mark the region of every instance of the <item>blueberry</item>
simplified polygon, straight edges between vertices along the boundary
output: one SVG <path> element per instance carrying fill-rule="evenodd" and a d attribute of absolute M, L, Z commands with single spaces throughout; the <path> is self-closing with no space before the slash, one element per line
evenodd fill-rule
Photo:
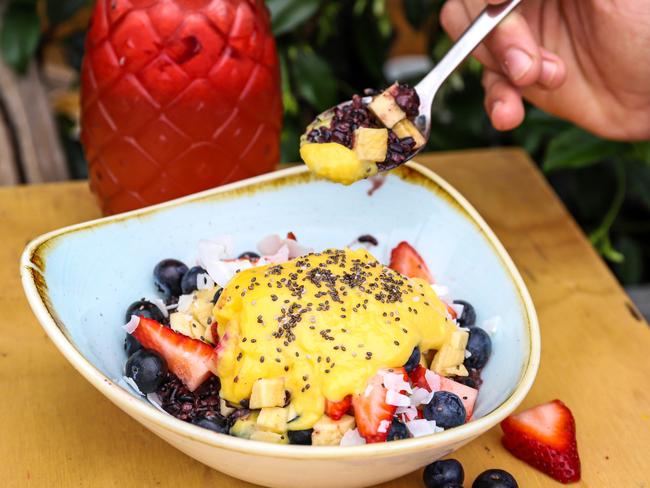
<path fill-rule="evenodd" d="M 192 421 L 193 424 L 213 431 L 218 433 L 227 434 L 228 432 L 228 424 L 227 420 L 223 417 L 219 415 L 215 415 L 215 416 L 196 418 Z"/>
<path fill-rule="evenodd" d="M 405 363 L 404 367 L 407 373 L 411 373 L 412 371 L 416 369 L 420 362 L 421 353 L 419 348 L 415 347 L 412 352 L 407 362 Z"/>
<path fill-rule="evenodd" d="M 154 320 L 160 323 L 164 322 L 165 318 L 160 308 L 151 302 L 144 299 L 142 299 L 131 304 L 127 309 L 125 316 L 125 322 L 129 322 L 132 315 L 134 315 Z"/>
<path fill-rule="evenodd" d="M 189 269 L 183 276 L 181 280 L 181 288 L 182 294 L 189 294 L 193 292 L 198 289 L 197 282 L 198 276 L 201 274 L 206 274 L 207 272 L 205 269 L 199 266 L 196 266 Z"/>
<path fill-rule="evenodd" d="M 153 272 L 155 284 L 161 294 L 167 299 L 173 296 L 177 297 L 182 294 L 181 282 L 183 277 L 188 272 L 188 267 L 180 261 L 173 259 L 166 259 L 159 262 L 155 267 Z"/>
<path fill-rule="evenodd" d="M 288 430 L 288 436 L 290 444 L 299 445 L 312 445 L 312 437 L 313 429 L 308 429 L 304 430 Z"/>
<path fill-rule="evenodd" d="M 424 415 L 427 420 L 434 420 L 437 426 L 447 429 L 455 427 L 464 424 L 466 420 L 466 410 L 461 400 L 456 394 L 445 391 L 439 391 L 434 393 L 433 397 L 429 404 L 425 405 L 424 410 Z"/>
<path fill-rule="evenodd" d="M 453 304 L 458 304 L 463 306 L 463 310 L 460 316 L 457 320 L 460 326 L 465 327 L 471 327 L 475 325 L 476 321 L 476 313 L 475 309 L 469 302 L 462 300 L 454 300 Z"/>
<path fill-rule="evenodd" d="M 498 469 L 491 469 L 483 472 L 477 477 L 472 485 L 472 488 L 518 488 L 517 482 L 513 476 L 504 470 Z"/>
<path fill-rule="evenodd" d="M 238 256 L 238 259 L 256 260 L 260 258 L 260 255 L 254 252 L 248 251 L 243 253 Z"/>
<path fill-rule="evenodd" d="M 216 304 L 220 297 L 222 293 L 223 289 L 221 288 L 219 288 L 215 293 L 211 301 L 211 303 Z"/>
<path fill-rule="evenodd" d="M 163 381 L 167 372 L 167 366 L 163 357 L 155 351 L 146 349 L 140 349 L 130 356 L 126 363 L 126 376 L 132 379 L 136 384 L 142 393 L 152 393 L 156 391 Z"/>
<path fill-rule="evenodd" d="M 465 359 L 464 364 L 467 369 L 482 369 L 488 361 L 492 350 L 492 346 L 490 336 L 482 329 L 475 327 L 470 329 L 469 336 L 466 348 L 469 351 L 471 355 Z"/>
<path fill-rule="evenodd" d="M 408 438 L 407 428 L 406 428 L 405 424 L 400 421 L 396 418 L 393 418 L 388 434 L 387 441 L 392 441 L 397 440 L 404 439 Z"/>
<path fill-rule="evenodd" d="M 464 470 L 460 462 L 455 459 L 448 459 L 434 462 L 430 464 L 424 469 L 423 476 L 424 485 L 428 488 L 461 488 L 464 481 Z"/>
<path fill-rule="evenodd" d="M 126 334 L 124 344 L 124 348 L 126 352 L 127 357 L 129 357 L 142 348 L 142 346 L 138 340 L 130 334 Z"/>

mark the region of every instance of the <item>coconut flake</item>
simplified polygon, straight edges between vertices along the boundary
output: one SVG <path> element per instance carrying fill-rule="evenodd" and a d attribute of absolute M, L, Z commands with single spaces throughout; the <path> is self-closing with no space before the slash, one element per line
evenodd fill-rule
<path fill-rule="evenodd" d="M 214 281 L 210 278 L 209 274 L 205 273 L 199 273 L 196 278 L 197 278 L 197 289 L 200 290 L 204 290 L 213 288 L 215 285 Z"/>
<path fill-rule="evenodd" d="M 436 433 L 435 426 L 435 421 L 433 426 L 428 420 L 424 419 L 415 419 L 405 423 L 406 427 L 413 437 L 420 437 Z"/>
<path fill-rule="evenodd" d="M 289 260 L 289 249 L 287 245 L 283 244 L 274 254 L 270 255 L 264 255 L 264 259 L 270 263 L 276 264 L 283 263 Z"/>
<path fill-rule="evenodd" d="M 157 306 L 163 315 L 164 317 L 168 317 L 169 315 L 167 307 L 165 303 L 162 299 L 158 298 L 153 298 L 149 300 L 150 302 Z"/>
<path fill-rule="evenodd" d="M 418 415 L 418 413 L 417 409 L 413 406 L 408 406 L 410 407 L 398 407 L 395 414 L 402 415 L 406 418 L 406 421 L 410 421 L 416 419 Z"/>
<path fill-rule="evenodd" d="M 399 407 L 403 406 L 404 407 L 410 406 L 411 404 L 409 397 L 400 393 L 397 391 L 388 389 L 386 395 L 386 404 Z"/>
<path fill-rule="evenodd" d="M 123 327 L 124 330 L 129 334 L 133 334 L 133 333 L 137 328 L 139 324 L 140 319 L 139 317 L 135 315 L 131 315 L 130 321 L 126 323 Z"/>
<path fill-rule="evenodd" d="M 436 433 L 444 431 L 445 429 L 436 425 L 436 422 L 433 420 L 429 421 L 428 421 L 432 429 L 434 429 L 435 434 Z"/>
<path fill-rule="evenodd" d="M 438 297 L 443 297 L 447 295 L 448 295 L 449 291 L 448 287 L 439 284 L 433 283 L 435 284 L 431 284 L 431 287 L 435 293 Z"/>
<path fill-rule="evenodd" d="M 488 319 L 483 322 L 482 327 L 491 337 L 497 332 L 502 321 L 501 316 L 495 316 Z"/>
<path fill-rule="evenodd" d="M 169 413 L 162 408 L 162 401 L 160 397 L 157 393 L 153 392 L 155 393 L 148 393 L 146 396 L 147 400 L 155 407 L 159 410 L 165 413 Z"/>
<path fill-rule="evenodd" d="M 234 253 L 234 240 L 232 235 L 220 235 L 209 239 L 201 239 L 198 244 L 198 261 L 201 266 L 205 268 L 204 264 L 208 261 L 228 259 L 232 257 Z"/>
<path fill-rule="evenodd" d="M 420 388 L 416 387 L 413 392 L 410 398 L 411 406 L 416 407 L 422 404 L 428 404 L 431 400 L 433 396 L 433 392 L 429 392 L 426 388 Z"/>
<path fill-rule="evenodd" d="M 230 261 L 218 260 L 208 263 L 205 268 L 212 279 L 215 283 L 222 287 L 225 287 L 235 274 L 245 269 L 253 267 L 252 263 L 248 260 L 241 259 L 243 260 L 234 260 Z"/>
<path fill-rule="evenodd" d="M 441 379 L 439 375 L 428 369 L 425 372 L 425 379 L 432 392 L 440 391 L 441 386 Z"/>
<path fill-rule="evenodd" d="M 257 247 L 258 251 L 263 255 L 272 255 L 278 252 L 284 243 L 284 239 L 282 239 L 279 235 L 275 234 L 271 234 L 264 237 L 258 242 Z"/>
<path fill-rule="evenodd" d="M 191 294 L 187 294 L 185 295 L 181 295 L 178 300 L 177 308 L 178 312 L 185 313 L 189 311 L 193 301 L 193 295 Z"/>
<path fill-rule="evenodd" d="M 378 433 L 387 433 L 389 428 L 391 424 L 391 422 L 387 420 L 381 420 L 379 425 L 378 428 Z"/>
<path fill-rule="evenodd" d="M 472 355 L 471 351 L 466 349 L 464 355 L 465 355 L 465 359 L 470 358 Z"/>
<path fill-rule="evenodd" d="M 364 395 L 364 397 L 369 397 L 372 392 L 372 391 L 374 387 L 373 385 L 368 385 L 365 390 Z"/>
<path fill-rule="evenodd" d="M 349 429 L 343 436 L 340 442 L 340 446 L 353 446 L 362 445 L 366 444 L 366 440 L 359 434 L 358 429 Z"/>
<path fill-rule="evenodd" d="M 390 372 L 382 372 L 380 373 L 383 377 L 383 383 L 386 388 L 390 390 L 393 390 L 398 392 L 403 391 L 410 393 L 412 389 L 409 383 L 405 381 L 403 376 L 404 375 Z"/>
<path fill-rule="evenodd" d="M 133 379 L 129 377 L 123 375 L 123 379 L 126 384 L 130 387 L 137 393 L 142 396 L 146 396 L 145 395 L 139 388 Z"/>

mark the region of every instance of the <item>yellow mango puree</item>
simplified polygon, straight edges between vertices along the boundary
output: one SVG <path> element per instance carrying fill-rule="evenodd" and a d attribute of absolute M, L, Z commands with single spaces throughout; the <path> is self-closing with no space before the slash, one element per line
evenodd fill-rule
<path fill-rule="evenodd" d="M 300 149 L 301 158 L 311 170 L 318 175 L 329 180 L 347 185 L 351 184 L 358 180 L 372 176 L 378 173 L 376 162 L 360 160 L 354 151 L 338 143 L 308 143 L 302 145 Z"/>

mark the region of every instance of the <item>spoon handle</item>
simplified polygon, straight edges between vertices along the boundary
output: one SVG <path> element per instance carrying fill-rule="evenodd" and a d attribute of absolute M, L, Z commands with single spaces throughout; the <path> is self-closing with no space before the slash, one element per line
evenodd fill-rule
<path fill-rule="evenodd" d="M 415 87 L 421 99 L 420 113 L 430 113 L 432 103 L 436 93 L 442 84 L 500 22 L 516 7 L 520 4 L 522 0 L 511 0 L 499 5 L 487 6 L 455 43 L 438 64 Z"/>

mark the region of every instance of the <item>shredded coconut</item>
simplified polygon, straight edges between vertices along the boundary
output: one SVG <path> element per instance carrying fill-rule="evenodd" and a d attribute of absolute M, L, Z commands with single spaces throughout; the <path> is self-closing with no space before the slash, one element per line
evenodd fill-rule
<path fill-rule="evenodd" d="M 340 446 L 354 446 L 367 444 L 366 443 L 365 439 L 359 434 L 358 429 L 349 429 L 343 436 L 340 442 Z"/>
<path fill-rule="evenodd" d="M 192 294 L 188 294 L 186 295 L 181 295 L 178 300 L 177 308 L 178 312 L 187 313 L 190 309 L 191 305 L 193 301 L 193 296 Z"/>
<path fill-rule="evenodd" d="M 168 317 L 169 315 L 167 307 L 162 299 L 158 298 L 153 298 L 148 301 L 150 301 L 159 308 L 164 317 Z"/>
<path fill-rule="evenodd" d="M 431 287 L 438 297 L 443 297 L 448 295 L 449 291 L 448 287 L 433 283 L 435 284 L 431 284 Z"/>
<path fill-rule="evenodd" d="M 390 372 L 379 372 L 383 377 L 383 383 L 386 388 L 390 390 L 393 390 L 398 392 L 403 391 L 410 393 L 412 389 L 409 383 L 405 381 L 403 376 L 404 375 Z"/>
<path fill-rule="evenodd" d="M 200 290 L 204 290 L 214 288 L 215 284 L 211 277 L 206 273 L 199 273 L 196 278 L 197 278 L 197 289 Z"/>
<path fill-rule="evenodd" d="M 411 406 L 411 402 L 408 396 L 402 394 L 394 390 L 388 389 L 386 395 L 386 404 L 399 407 L 401 406 L 406 407 Z"/>
<path fill-rule="evenodd" d="M 123 328 L 127 333 L 131 334 L 137 329 L 140 320 L 138 316 L 135 315 L 131 315 L 130 321 L 126 323 L 123 327 Z"/>
<path fill-rule="evenodd" d="M 428 369 L 425 372 L 425 379 L 431 390 L 433 392 L 439 391 L 441 387 L 441 380 L 439 375 Z"/>
<path fill-rule="evenodd" d="M 387 420 L 381 420 L 379 425 L 378 428 L 378 433 L 387 433 L 389 428 L 390 428 L 391 422 Z"/>
<path fill-rule="evenodd" d="M 431 400 L 433 396 L 433 392 L 429 392 L 426 388 L 415 388 L 410 398 L 411 406 L 416 407 L 422 404 L 428 404 Z"/>

